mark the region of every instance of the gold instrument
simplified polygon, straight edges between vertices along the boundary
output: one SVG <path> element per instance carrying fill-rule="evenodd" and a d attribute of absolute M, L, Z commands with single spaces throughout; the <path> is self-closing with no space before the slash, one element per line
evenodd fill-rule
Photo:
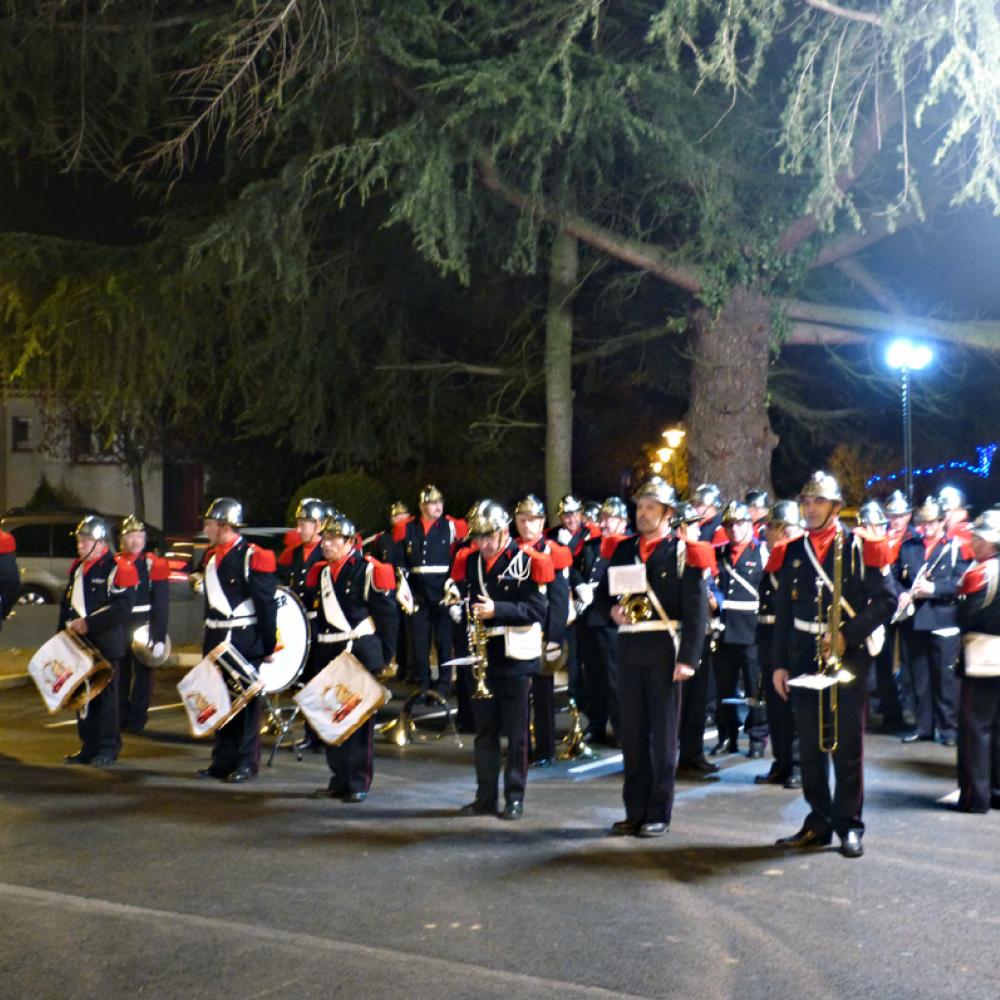
<path fill-rule="evenodd" d="M 648 595 L 644 593 L 636 594 L 621 594 L 618 602 L 629 624 L 634 625 L 644 621 L 652 620 L 654 616 L 652 604 Z"/>
<path fill-rule="evenodd" d="M 837 749 L 839 737 L 838 685 L 854 680 L 853 674 L 844 668 L 842 660 L 836 648 L 841 626 L 842 610 L 844 536 L 842 528 L 838 524 L 834 539 L 833 557 L 832 591 L 829 606 L 824 610 L 824 584 L 822 578 L 817 578 L 817 623 L 820 627 L 817 634 L 817 649 L 816 656 L 819 675 L 833 681 L 828 687 L 819 689 L 819 713 L 818 744 L 820 752 L 831 753 Z M 829 635 L 829 648 L 825 649 L 824 639 Z M 824 700 L 824 690 L 829 692 Z"/>
<path fill-rule="evenodd" d="M 481 618 L 476 614 L 471 606 L 468 598 L 466 598 L 467 636 L 468 646 L 471 659 L 472 676 L 475 682 L 475 687 L 471 695 L 472 699 L 488 699 L 493 697 L 492 693 L 488 688 L 486 682 L 488 659 L 487 650 L 488 638 L 487 629 Z"/>
<path fill-rule="evenodd" d="M 580 712 L 574 699 L 570 697 L 566 703 L 572 719 L 572 729 L 562 737 L 556 757 L 559 761 L 571 760 L 579 758 L 589 759 L 595 756 L 593 749 L 585 742 L 585 736 L 580 721 Z"/>

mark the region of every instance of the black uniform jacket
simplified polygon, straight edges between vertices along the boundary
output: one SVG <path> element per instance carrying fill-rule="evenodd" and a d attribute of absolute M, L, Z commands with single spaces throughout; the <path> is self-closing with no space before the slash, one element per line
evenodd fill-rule
<path fill-rule="evenodd" d="M 646 561 L 647 588 L 652 588 L 668 618 L 680 623 L 680 642 L 676 657 L 673 639 L 668 631 L 618 631 L 618 652 L 620 663 L 641 666 L 651 665 L 672 668 L 677 661 L 696 669 L 699 665 L 707 623 L 707 593 L 704 583 L 702 567 L 688 564 L 676 538 L 666 537 L 654 548 Z M 608 568 L 639 562 L 640 540 L 639 535 L 617 539 L 604 539 L 604 551 L 608 556 Z M 609 604 L 614 603 L 607 593 L 608 584 L 606 575 L 600 588 Z"/>
<path fill-rule="evenodd" d="M 150 638 L 152 642 L 163 642 L 166 638 L 169 613 L 169 585 L 170 567 L 166 560 L 145 551 L 134 558 L 123 553 L 118 556 L 119 563 L 128 562 L 134 567 L 138 580 L 129 628 L 133 629 L 148 622 L 150 627 Z"/>
<path fill-rule="evenodd" d="M 761 581 L 764 575 L 762 552 L 757 543 L 750 541 L 742 551 L 734 566 L 731 558 L 732 544 L 725 546 L 720 552 L 718 558 L 718 586 L 724 599 L 721 614 L 725 628 L 722 638 L 723 643 L 737 645 L 751 645 L 755 642 L 757 625 Z"/>
<path fill-rule="evenodd" d="M 1000 598 L 998 594 L 1000 582 L 1000 558 L 994 556 L 982 562 L 974 562 L 964 575 L 959 588 L 959 601 L 957 611 L 957 619 L 963 634 L 973 632 L 1000 637 Z M 962 662 L 960 658 L 960 672 L 962 672 Z"/>
<path fill-rule="evenodd" d="M 93 641 L 102 654 L 109 659 L 119 659 L 125 655 L 129 641 L 126 628 L 135 600 L 138 578 L 134 567 L 127 561 L 120 562 L 109 550 L 96 560 L 83 563 L 75 559 L 69 571 L 69 582 L 63 597 L 60 610 L 59 628 L 63 629 L 67 624 L 80 616 L 71 603 L 75 579 L 78 573 L 82 573 L 85 616 L 88 628 L 87 638 Z"/>
<path fill-rule="evenodd" d="M 494 618 L 484 621 L 488 629 L 501 629 L 507 626 L 528 626 L 537 623 L 544 627 L 548 613 L 547 586 L 553 581 L 554 571 L 550 557 L 543 553 L 526 554 L 512 538 L 499 554 L 491 567 L 487 568 L 480 551 L 474 549 L 465 561 L 463 578 L 455 580 L 461 591 L 469 596 L 473 606 L 482 592 L 494 602 Z M 515 659 L 506 655 L 503 635 L 494 635 L 488 642 L 488 673 L 509 676 L 532 674 L 538 671 L 539 661 Z M 457 562 L 452 573 L 457 571 Z"/>
<path fill-rule="evenodd" d="M 807 535 L 788 542 L 779 578 L 775 602 L 776 617 L 773 653 L 774 668 L 787 670 L 792 677 L 817 672 L 817 634 L 796 627 L 795 622 L 816 624 L 817 620 L 817 572 L 804 547 L 809 544 Z M 890 619 L 896 604 L 888 566 L 866 565 L 861 547 L 852 544 L 852 534 L 844 528 L 842 596 L 856 613 L 853 618 L 842 610 L 841 629 L 845 642 L 844 660 L 855 667 L 855 675 L 865 674 L 870 660 L 864 646 L 865 638 Z M 835 545 L 832 541 L 820 565 L 832 582 Z M 830 601 L 830 589 L 823 586 L 824 621 L 826 620 Z M 885 547 L 872 549 L 872 562 L 877 562 Z"/>
<path fill-rule="evenodd" d="M 923 538 L 915 536 L 902 544 L 896 566 L 898 581 L 901 589 L 905 590 L 910 588 L 920 572 L 924 568 L 923 579 L 934 585 L 934 593 L 930 597 L 918 599 L 915 603 L 915 612 L 908 620 L 908 625 L 917 631 L 932 631 L 943 628 L 957 627 L 956 608 L 956 599 L 958 584 L 969 564 L 961 555 L 961 542 L 957 539 L 948 540 L 942 537 L 929 553 L 925 553 Z"/>
<path fill-rule="evenodd" d="M 408 572 L 410 587 L 416 602 L 421 605 L 438 604 L 442 599 L 456 542 L 467 535 L 467 527 L 464 521 L 445 515 L 435 520 L 426 531 L 422 519 L 418 517 L 398 522 L 393 528 L 392 537 L 396 545 L 395 564 Z M 434 571 L 424 572 L 428 567 Z"/>
<path fill-rule="evenodd" d="M 277 559 L 277 574 L 279 582 L 290 588 L 296 595 L 304 600 L 306 589 L 306 580 L 312 566 L 323 561 L 323 557 L 320 543 L 318 539 L 314 544 L 307 546 L 302 544 L 288 545 Z"/>
<path fill-rule="evenodd" d="M 536 552 L 548 555 L 552 563 L 555 578 L 546 585 L 546 595 L 548 607 L 544 628 L 546 642 L 560 644 L 565 640 L 569 613 L 570 589 L 569 578 L 572 556 L 568 548 L 560 545 L 543 536 L 531 547 Z"/>

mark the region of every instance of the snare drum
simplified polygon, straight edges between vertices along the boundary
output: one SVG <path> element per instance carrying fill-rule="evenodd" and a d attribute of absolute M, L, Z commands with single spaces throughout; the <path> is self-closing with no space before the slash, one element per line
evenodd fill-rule
<path fill-rule="evenodd" d="M 258 672 L 266 693 L 271 694 L 280 693 L 291 686 L 299 679 L 309 654 L 311 639 L 307 615 L 299 597 L 288 587 L 279 584 L 276 591 L 276 645 L 271 662 L 263 662 Z"/>
<path fill-rule="evenodd" d="M 223 642 L 210 651 L 177 685 L 194 737 L 210 735 L 227 723 L 265 688 L 254 666 L 228 642 Z"/>
<path fill-rule="evenodd" d="M 93 642 L 65 629 L 48 640 L 33 656 L 28 666 L 28 672 L 36 684 L 49 712 L 54 713 L 63 708 L 81 710 L 109 684 L 113 676 L 113 667 L 106 661 Z"/>

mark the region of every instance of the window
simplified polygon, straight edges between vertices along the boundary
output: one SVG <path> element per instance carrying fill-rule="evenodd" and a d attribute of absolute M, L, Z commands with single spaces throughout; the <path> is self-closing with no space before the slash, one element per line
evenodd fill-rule
<path fill-rule="evenodd" d="M 77 549 L 75 532 L 75 523 L 64 522 L 52 524 L 52 553 L 54 557 L 67 558 L 76 558 L 78 554 Z"/>
<path fill-rule="evenodd" d="M 14 416 L 11 419 L 11 446 L 13 451 L 27 451 L 32 450 L 32 422 L 30 417 Z"/>
<path fill-rule="evenodd" d="M 11 528 L 11 534 L 15 537 L 18 557 L 49 557 L 50 524 L 26 524 Z"/>
<path fill-rule="evenodd" d="M 71 429 L 71 448 L 72 460 L 78 464 L 109 463 L 116 463 L 117 459 L 113 453 L 108 450 L 101 436 L 82 421 L 75 421 Z"/>

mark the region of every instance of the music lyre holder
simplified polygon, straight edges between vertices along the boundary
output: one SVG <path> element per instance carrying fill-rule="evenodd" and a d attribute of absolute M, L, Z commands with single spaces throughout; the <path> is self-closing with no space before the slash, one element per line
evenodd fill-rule
<path fill-rule="evenodd" d="M 267 716 L 261 730 L 262 733 L 274 734 L 275 738 L 267 761 L 266 766 L 271 767 L 277 751 L 287 737 L 291 749 L 295 752 L 297 761 L 301 762 L 303 758 L 301 750 L 296 746 L 291 734 L 293 726 L 301 711 L 298 704 L 291 708 L 281 706 L 278 702 L 273 702 L 267 692 L 262 692 L 261 696 L 267 709 Z"/>

